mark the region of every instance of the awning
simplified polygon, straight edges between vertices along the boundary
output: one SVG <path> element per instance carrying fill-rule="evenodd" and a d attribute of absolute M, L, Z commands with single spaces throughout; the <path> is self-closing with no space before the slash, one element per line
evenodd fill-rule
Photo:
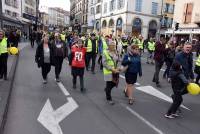
<path fill-rule="evenodd" d="M 184 29 L 180 29 L 176 31 L 173 31 L 173 29 L 169 29 L 164 33 L 167 34 L 174 34 L 172 33 L 177 34 L 181 35 L 182 33 L 182 35 L 185 34 L 200 34 L 200 28 L 188 28 Z"/>

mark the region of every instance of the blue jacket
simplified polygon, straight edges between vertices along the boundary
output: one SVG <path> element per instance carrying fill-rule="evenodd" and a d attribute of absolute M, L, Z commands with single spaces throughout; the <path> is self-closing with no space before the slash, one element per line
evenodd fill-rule
<path fill-rule="evenodd" d="M 192 53 L 188 54 L 187 54 L 183 52 L 179 52 L 175 57 L 175 61 L 181 64 L 184 74 L 187 79 L 192 78 L 190 79 L 194 79 L 193 66 L 193 55 Z"/>
<path fill-rule="evenodd" d="M 127 66 L 128 64 L 128 68 L 126 72 L 127 73 L 134 73 L 138 74 L 138 72 L 141 77 L 142 75 L 142 70 L 141 63 L 141 59 L 139 55 L 132 55 L 126 54 L 123 59 L 122 64 L 123 66 Z"/>

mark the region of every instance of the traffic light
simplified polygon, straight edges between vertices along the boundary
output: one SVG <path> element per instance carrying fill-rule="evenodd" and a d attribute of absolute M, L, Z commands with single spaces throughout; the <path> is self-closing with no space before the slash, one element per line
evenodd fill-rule
<path fill-rule="evenodd" d="M 176 23 L 175 26 L 175 30 L 176 32 L 179 28 L 179 23 Z"/>

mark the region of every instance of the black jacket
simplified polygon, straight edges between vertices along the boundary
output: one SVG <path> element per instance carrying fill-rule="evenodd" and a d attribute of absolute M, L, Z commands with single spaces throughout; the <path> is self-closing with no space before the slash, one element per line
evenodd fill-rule
<path fill-rule="evenodd" d="M 35 56 L 35 61 L 38 65 L 38 67 L 41 67 L 44 63 L 44 52 L 43 43 L 39 44 L 41 45 L 38 45 Z M 54 54 L 52 45 L 50 43 L 48 44 L 50 51 L 50 64 L 53 65 L 54 65 Z"/>
<path fill-rule="evenodd" d="M 68 56 L 68 50 L 67 46 L 65 42 L 61 41 L 62 44 L 63 54 L 62 53 L 63 58 L 69 57 Z M 53 41 L 52 48 L 53 48 L 54 56 L 58 56 L 59 55 L 57 51 L 55 50 L 57 49 L 56 46 L 55 41 Z"/>
<path fill-rule="evenodd" d="M 184 74 L 181 69 L 181 71 L 176 71 L 172 69 L 170 70 L 170 74 L 172 89 L 176 92 L 180 92 L 180 93 L 184 91 L 185 90 L 187 85 L 188 85 L 189 82 L 184 75 Z"/>

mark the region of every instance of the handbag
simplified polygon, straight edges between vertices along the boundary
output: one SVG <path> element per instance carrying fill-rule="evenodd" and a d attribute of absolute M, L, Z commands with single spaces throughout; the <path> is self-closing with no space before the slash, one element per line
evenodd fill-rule
<path fill-rule="evenodd" d="M 118 87 L 119 79 L 119 73 L 112 73 L 112 82 L 116 84 L 116 87 Z"/>

